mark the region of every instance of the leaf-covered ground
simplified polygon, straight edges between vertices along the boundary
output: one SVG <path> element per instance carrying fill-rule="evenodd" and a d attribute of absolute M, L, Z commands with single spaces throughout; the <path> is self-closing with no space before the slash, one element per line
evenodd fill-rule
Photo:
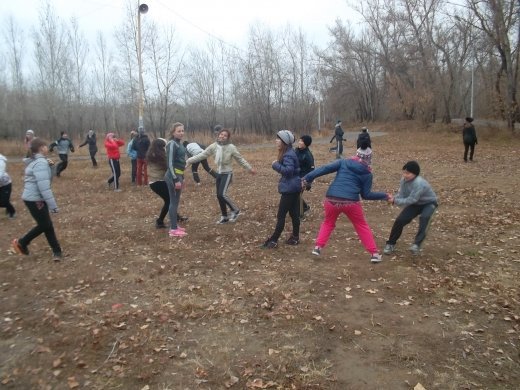
<path fill-rule="evenodd" d="M 128 161 L 123 157 L 122 193 L 106 190 L 108 167 L 102 156 L 99 170 L 92 169 L 88 160 L 72 157 L 70 167 L 52 184 L 61 212 L 53 217 L 66 258 L 54 264 L 44 236 L 34 241 L 26 258 L 10 252 L 10 240 L 25 233 L 34 223 L 20 200 L 22 164 L 11 162 L 8 167 L 14 181 L 13 199 L 18 210 L 17 219 L 0 218 L 1 255 L 0 382 L 4 388 L 41 389 L 410 389 L 421 385 L 428 389 L 516 389 L 520 387 L 519 225 L 520 141 L 481 133 L 474 163 L 463 163 L 461 137 L 456 128 L 398 131 L 383 127 L 387 135 L 374 138 L 374 190 L 397 190 L 403 162 L 416 158 L 439 197 L 441 204 L 420 257 L 407 253 L 418 225 L 414 222 L 406 228 L 394 256 L 385 256 L 382 264 L 372 265 L 345 216 L 341 218 L 328 246 L 321 257 L 312 256 L 313 241 L 321 221 L 321 202 L 331 177 L 321 178 L 305 197 L 313 209 L 302 225 L 301 244 L 295 248 L 282 243 L 272 251 L 258 248 L 274 228 L 278 201 L 277 176 L 269 167 L 276 154 L 273 140 L 269 145 L 238 145 L 244 155 L 259 171 L 254 177 L 237 167 L 230 194 L 244 212 L 236 224 L 216 225 L 219 215 L 211 177 L 201 170 L 202 186 L 194 186 L 190 176 L 181 200 L 181 213 L 189 216 L 186 238 L 173 239 L 153 225 L 161 203 L 148 187 L 130 187 Z M 364 202 L 364 210 L 381 249 L 399 209 L 384 202 Z M 332 160 L 326 133 L 311 146 L 318 165 Z M 355 151 L 349 140 L 345 154 Z"/>

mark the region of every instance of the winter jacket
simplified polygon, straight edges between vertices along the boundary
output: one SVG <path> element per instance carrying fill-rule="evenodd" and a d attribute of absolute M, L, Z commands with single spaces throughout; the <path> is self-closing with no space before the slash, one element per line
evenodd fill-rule
<path fill-rule="evenodd" d="M 397 196 L 394 197 L 394 204 L 400 206 L 407 206 L 413 204 L 422 205 L 432 203 L 437 203 L 437 197 L 430 184 L 421 176 L 417 176 L 412 180 L 407 181 L 403 178 L 401 178 L 399 190 Z"/>
<path fill-rule="evenodd" d="M 282 162 L 276 161 L 272 163 L 272 169 L 281 174 L 278 186 L 278 193 L 283 194 L 299 193 L 301 190 L 301 184 L 299 162 L 294 149 L 289 148 L 282 157 Z"/>
<path fill-rule="evenodd" d="M 6 186 L 12 182 L 10 175 L 8 174 L 6 170 L 7 162 L 7 158 L 1 154 L 0 155 L 0 187 Z"/>
<path fill-rule="evenodd" d="M 252 168 L 250 164 L 242 157 L 235 145 L 230 143 L 222 145 L 217 142 L 215 142 L 210 145 L 201 153 L 188 159 L 186 164 L 191 164 L 202 161 L 212 155 L 214 155 L 215 162 L 217 167 L 216 168 L 217 173 L 232 173 L 232 159 L 234 159 L 245 169 L 250 171 Z"/>
<path fill-rule="evenodd" d="M 344 132 L 341 126 L 339 125 L 338 124 L 335 128 L 335 132 L 333 136 L 330 141 L 331 142 L 334 140 L 338 141 L 342 141 L 343 140 Z"/>
<path fill-rule="evenodd" d="M 146 154 L 150 146 L 150 141 L 148 135 L 143 133 L 144 134 L 140 134 L 133 140 L 132 149 L 134 149 L 137 153 L 137 158 L 140 159 L 144 159 L 146 158 Z"/>
<path fill-rule="evenodd" d="M 478 142 L 476 133 L 475 129 L 473 125 L 468 125 L 470 126 L 464 126 L 463 131 L 463 140 L 464 144 L 478 144 Z"/>
<path fill-rule="evenodd" d="M 87 134 L 87 136 L 84 142 L 79 145 L 79 147 L 82 147 L 88 144 L 89 150 L 89 152 L 93 153 L 98 151 L 97 144 L 96 136 L 94 133 L 90 138 Z"/>
<path fill-rule="evenodd" d="M 57 140 L 49 145 L 49 151 L 52 152 L 56 146 L 58 154 L 68 154 L 70 149 L 71 152 L 74 152 L 75 150 L 71 140 L 69 138 L 65 138 L 61 137 L 61 138 Z"/>
<path fill-rule="evenodd" d="M 314 158 L 311 152 L 308 147 L 303 149 L 297 148 L 294 149 L 299 162 L 300 170 L 300 177 L 304 176 L 315 168 L 314 163 Z"/>
<path fill-rule="evenodd" d="M 190 143 L 189 142 L 186 146 L 187 155 L 188 157 L 192 157 L 199 154 L 199 153 L 203 152 L 206 147 L 204 145 L 194 142 Z"/>
<path fill-rule="evenodd" d="M 371 190 L 373 177 L 369 167 L 357 157 L 352 157 L 348 159 L 338 159 L 326 165 L 317 168 L 303 177 L 306 182 L 311 183 L 316 178 L 333 172 L 337 172 L 333 181 L 330 185 L 325 196 L 329 197 L 354 201 L 359 201 L 360 198 L 370 200 L 383 200 L 388 198 L 385 192 L 372 192 Z"/>
<path fill-rule="evenodd" d="M 133 146 L 135 142 L 135 138 L 130 140 L 127 146 L 127 156 L 132 160 L 136 160 L 138 155 L 137 150 L 134 149 Z"/>
<path fill-rule="evenodd" d="M 120 154 L 119 147 L 120 147 L 124 145 L 124 141 L 120 139 L 106 139 L 104 143 L 104 145 L 106 150 L 107 158 L 116 160 L 120 159 Z"/>
<path fill-rule="evenodd" d="M 41 154 L 37 154 L 30 158 L 26 158 L 22 161 L 26 164 L 24 180 L 24 187 L 22 195 L 22 199 L 25 201 L 45 201 L 49 209 L 53 210 L 57 209 L 57 205 L 51 189 L 51 185 L 52 175 L 48 160 Z"/>
<path fill-rule="evenodd" d="M 362 145 L 366 147 L 364 148 L 368 147 L 372 148 L 371 144 L 371 140 L 370 136 L 368 132 L 361 132 L 358 136 L 356 146 L 358 149 L 362 147 Z"/>
<path fill-rule="evenodd" d="M 169 179 L 173 181 L 174 183 L 180 180 L 178 177 L 183 175 L 186 164 L 186 149 L 180 140 L 172 139 L 167 143 L 166 148 L 166 158 L 168 169 L 165 175 L 165 180 Z"/>

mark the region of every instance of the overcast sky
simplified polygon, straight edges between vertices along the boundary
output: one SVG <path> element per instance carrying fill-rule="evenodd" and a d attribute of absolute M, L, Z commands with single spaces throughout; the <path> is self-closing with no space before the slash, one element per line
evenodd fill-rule
<path fill-rule="evenodd" d="M 328 27 L 332 26 L 337 18 L 354 21 L 360 18 L 347 4 L 347 0 L 169 0 L 140 0 L 149 6 L 149 12 L 142 17 L 143 24 L 148 20 L 163 24 L 173 24 L 183 43 L 190 44 L 204 42 L 213 35 L 231 44 L 240 46 L 244 44 L 249 26 L 258 21 L 275 30 L 281 29 L 289 23 L 296 30 L 299 26 L 307 34 L 308 39 L 324 48 L 328 41 Z M 123 23 L 127 0 L 49 0 L 59 16 L 63 21 L 69 21 L 71 17 L 77 17 L 81 30 L 92 40 L 98 30 L 110 34 Z M 43 0 L 0 0 L 0 14 L 4 16 L 12 15 L 17 23 L 28 33 L 37 24 L 39 11 L 42 6 Z M 137 9 L 138 0 L 133 0 Z"/>

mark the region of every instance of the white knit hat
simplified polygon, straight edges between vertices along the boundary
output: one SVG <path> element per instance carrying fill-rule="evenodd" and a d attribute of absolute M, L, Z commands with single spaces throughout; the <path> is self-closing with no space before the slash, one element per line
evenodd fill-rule
<path fill-rule="evenodd" d="M 372 155 L 372 151 L 370 147 L 365 148 L 367 149 L 360 149 L 362 148 L 357 149 L 356 154 L 362 161 L 369 165 L 371 165 Z"/>

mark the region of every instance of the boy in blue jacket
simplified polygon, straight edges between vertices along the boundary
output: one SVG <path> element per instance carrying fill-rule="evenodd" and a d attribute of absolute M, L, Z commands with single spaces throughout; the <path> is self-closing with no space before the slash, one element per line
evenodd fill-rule
<path fill-rule="evenodd" d="M 345 214 L 353 225 L 360 240 L 365 248 L 371 255 L 370 262 L 375 263 L 382 262 L 382 257 L 378 250 L 370 227 L 365 219 L 360 199 L 373 200 L 389 200 L 389 195 L 383 192 L 372 192 L 372 175 L 370 166 L 372 154 L 372 150 L 364 145 L 364 149 L 358 149 L 355 156 L 348 159 L 340 159 L 318 168 L 304 176 L 302 180 L 302 187 L 308 190 L 314 179 L 324 175 L 336 172 L 336 176 L 327 191 L 324 203 L 324 212 L 325 216 L 317 235 L 315 247 L 311 254 L 319 256 L 329 239 L 336 226 L 337 219 L 341 213 Z"/>

